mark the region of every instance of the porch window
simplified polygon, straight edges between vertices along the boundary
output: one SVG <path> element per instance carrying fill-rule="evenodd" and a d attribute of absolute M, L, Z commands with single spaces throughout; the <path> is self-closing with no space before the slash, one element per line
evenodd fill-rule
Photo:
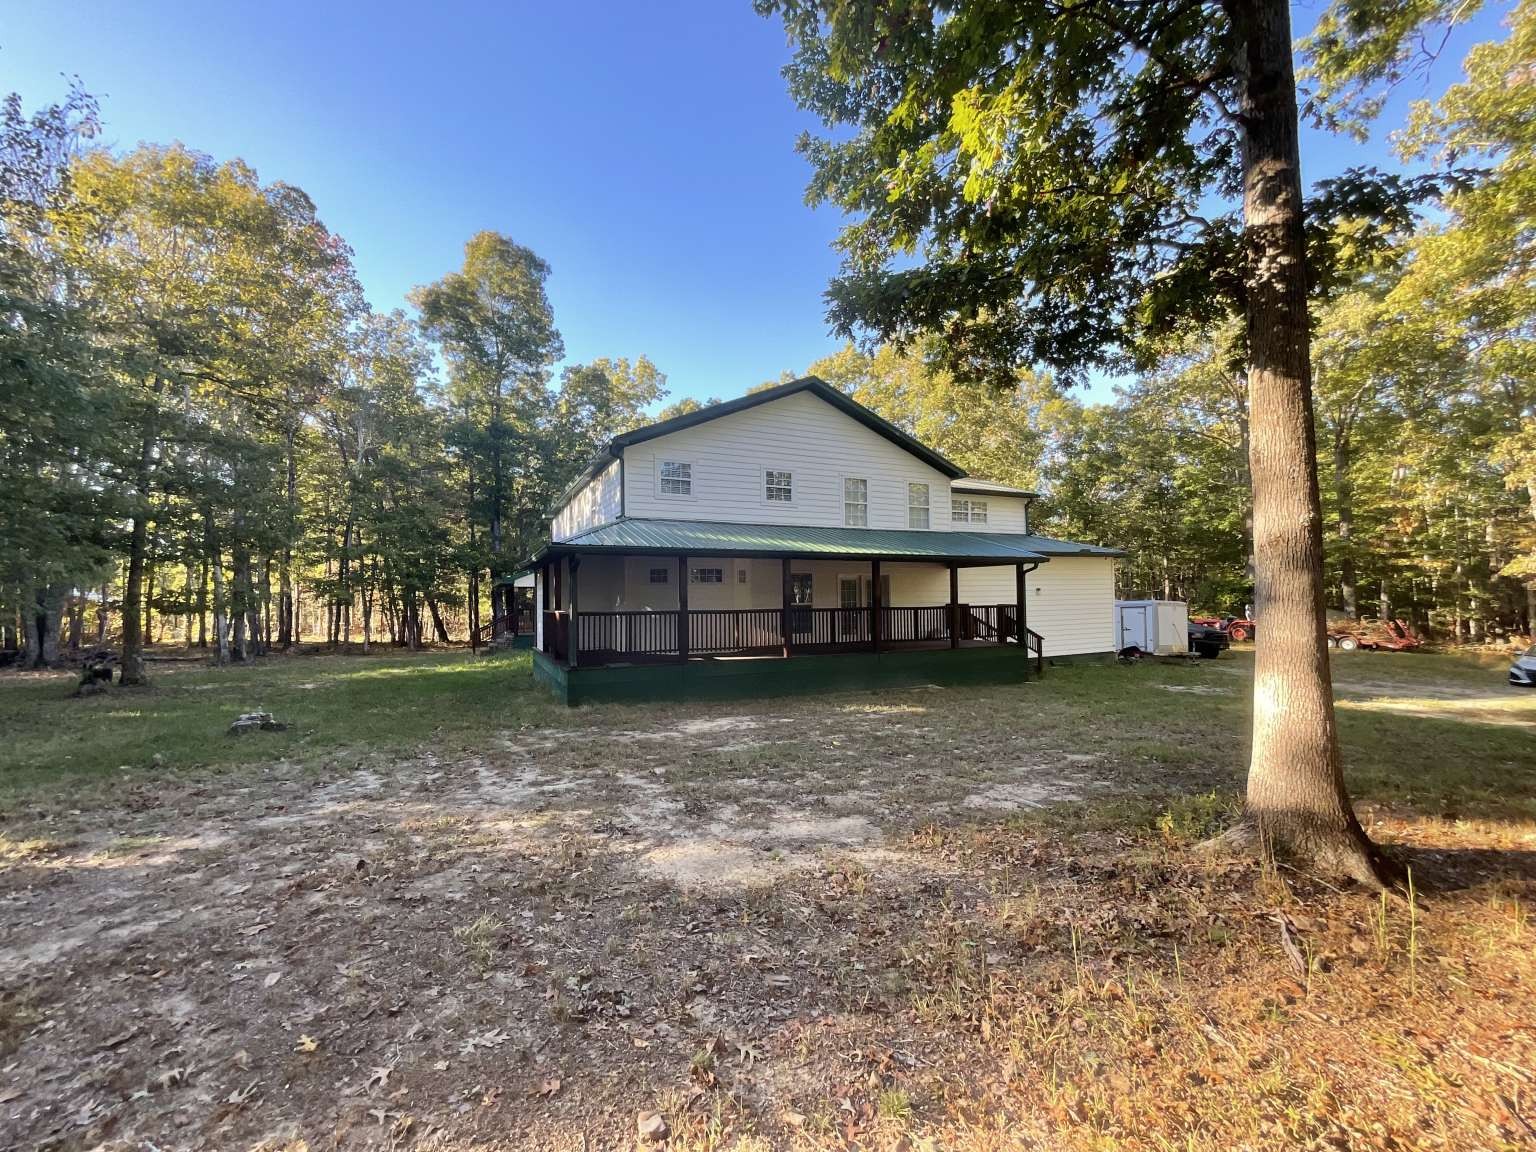
<path fill-rule="evenodd" d="M 669 569 L 665 567 L 654 567 L 649 569 L 649 584 L 668 584 L 670 578 L 669 573 Z"/>
<path fill-rule="evenodd" d="M 928 529 L 930 525 L 930 498 L 929 485 L 925 483 L 909 483 L 908 488 L 909 529 Z"/>
<path fill-rule="evenodd" d="M 986 500 L 964 499 L 957 499 L 952 501 L 952 518 L 953 522 L 983 524 L 988 523 L 988 506 Z"/>
<path fill-rule="evenodd" d="M 844 487 L 845 526 L 866 527 L 868 523 L 868 481 L 862 478 L 844 478 Z"/>
<path fill-rule="evenodd" d="M 689 574 L 690 584 L 723 584 L 723 568 L 717 567 L 691 568 Z"/>
<path fill-rule="evenodd" d="M 787 471 L 767 470 L 765 474 L 766 478 L 766 500 L 770 502 L 790 503 L 793 499 L 792 490 L 792 474 Z"/>
<path fill-rule="evenodd" d="M 662 461 L 660 465 L 660 491 L 661 495 L 684 496 L 691 496 L 691 464 L 686 462 Z"/>

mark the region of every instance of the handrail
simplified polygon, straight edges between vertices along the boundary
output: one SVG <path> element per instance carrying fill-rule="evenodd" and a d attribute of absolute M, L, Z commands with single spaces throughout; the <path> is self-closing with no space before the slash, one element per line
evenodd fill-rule
<path fill-rule="evenodd" d="M 1036 675 L 1043 675 L 1043 636 L 1025 626 L 1027 652 L 1033 652 Z"/>

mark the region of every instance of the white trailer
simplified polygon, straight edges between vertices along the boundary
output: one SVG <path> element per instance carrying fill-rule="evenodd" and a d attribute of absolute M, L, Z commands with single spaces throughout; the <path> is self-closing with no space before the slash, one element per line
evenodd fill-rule
<path fill-rule="evenodd" d="M 1117 652 L 1133 648 L 1143 653 L 1159 655 L 1184 655 L 1189 649 L 1187 604 L 1183 602 L 1151 600 L 1128 600 L 1115 602 Z"/>

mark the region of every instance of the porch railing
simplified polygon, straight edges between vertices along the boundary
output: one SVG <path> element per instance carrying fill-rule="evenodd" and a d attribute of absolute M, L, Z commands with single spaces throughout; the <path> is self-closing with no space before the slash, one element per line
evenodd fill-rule
<path fill-rule="evenodd" d="M 790 651 L 805 653 L 868 650 L 875 646 L 875 609 L 868 607 L 832 608 L 793 606 L 789 608 L 693 609 L 687 613 L 687 650 L 690 655 L 708 656 L 759 655 L 782 652 L 787 635 Z M 988 643 L 998 644 L 1019 643 L 1015 604 L 880 607 L 878 641 L 882 648 Z M 682 652 L 679 610 L 638 611 L 580 612 L 576 618 L 578 661 L 584 665 L 678 660 Z M 569 611 L 543 612 L 543 650 L 558 660 L 568 660 L 571 623 Z M 1038 633 L 1025 629 L 1025 646 L 1037 670 L 1043 667 L 1043 643 Z M 951 641 L 951 628 L 958 628 L 958 637 Z"/>
<path fill-rule="evenodd" d="M 493 617 L 488 623 L 481 625 L 472 638 L 473 646 L 484 645 L 500 635 L 531 636 L 535 633 L 535 610 L 531 607 L 523 606 L 516 609 L 511 613 Z"/>

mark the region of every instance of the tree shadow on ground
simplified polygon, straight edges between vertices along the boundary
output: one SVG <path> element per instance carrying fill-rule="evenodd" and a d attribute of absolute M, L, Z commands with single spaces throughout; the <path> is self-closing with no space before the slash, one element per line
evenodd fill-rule
<path fill-rule="evenodd" d="M 1411 870 L 1416 891 L 1426 894 L 1449 894 L 1482 887 L 1501 881 L 1536 882 L 1536 850 L 1472 847 L 1443 848 L 1420 845 L 1391 844 L 1388 848 L 1392 855 Z"/>

